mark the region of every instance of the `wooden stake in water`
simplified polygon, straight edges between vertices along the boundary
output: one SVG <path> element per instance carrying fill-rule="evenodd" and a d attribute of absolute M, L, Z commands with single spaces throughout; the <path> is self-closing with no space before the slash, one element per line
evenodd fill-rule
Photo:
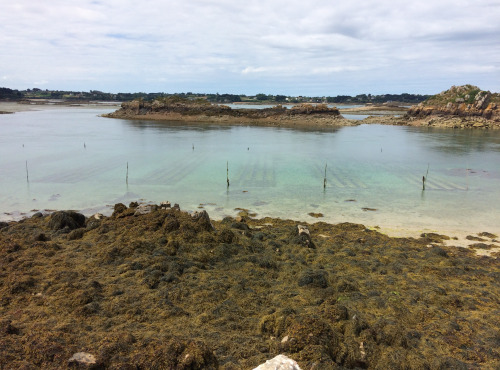
<path fill-rule="evenodd" d="M 422 179 L 423 185 L 423 190 L 425 190 L 425 181 L 427 180 L 428 176 L 429 168 L 430 164 L 428 164 L 428 166 L 427 171 L 425 177 L 424 175 Z"/>
<path fill-rule="evenodd" d="M 425 190 L 425 184 L 426 178 L 424 175 L 422 179 L 423 185 L 423 189 L 421 190 Z"/>
<path fill-rule="evenodd" d="M 86 143 L 84 141 L 84 149 L 86 149 Z"/>
<path fill-rule="evenodd" d="M 324 183 L 323 186 L 324 184 L 324 189 L 326 189 L 327 180 L 326 178 L 327 168 L 327 164 L 326 162 L 325 167 L 324 179 Z"/>
<path fill-rule="evenodd" d="M 127 161 L 127 165 L 126 178 L 126 183 L 128 186 L 128 178 L 129 168 L 128 163 Z"/>
<path fill-rule="evenodd" d="M 27 161 L 26 159 L 26 174 L 27 182 L 29 182 L 29 181 L 28 166 Z"/>
<path fill-rule="evenodd" d="M 229 188 L 230 185 L 228 171 L 228 160 L 227 162 L 227 187 Z"/>

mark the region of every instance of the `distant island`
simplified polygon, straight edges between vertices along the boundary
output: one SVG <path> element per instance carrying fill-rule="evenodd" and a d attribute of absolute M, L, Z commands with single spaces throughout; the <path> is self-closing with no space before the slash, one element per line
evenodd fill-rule
<path fill-rule="evenodd" d="M 293 126 L 314 126 L 349 125 L 350 121 L 344 119 L 337 108 L 331 108 L 326 104 L 299 104 L 289 108 L 279 105 L 270 108 L 256 109 L 233 109 L 225 105 L 213 104 L 202 99 L 190 100 L 178 97 L 170 97 L 166 98 L 159 98 L 151 102 L 140 100 L 122 103 L 121 108 L 114 112 L 103 116 L 112 118 L 135 119 L 162 120 L 193 122 L 205 122 L 221 124 L 236 125 L 240 124 L 249 125 L 282 126 L 286 127 Z"/>
<path fill-rule="evenodd" d="M 448 90 L 444 91 L 429 98 L 425 101 L 409 109 L 407 116 L 410 123 L 414 121 L 423 124 L 430 126 L 435 125 L 453 127 L 500 128 L 500 94 L 482 90 L 476 86 L 470 85 L 453 86 Z"/>
<path fill-rule="evenodd" d="M 345 118 L 338 109 L 323 103 L 316 104 L 308 103 L 293 105 L 288 108 L 282 105 L 261 109 L 233 109 L 229 106 L 211 103 L 203 99 L 188 99 L 177 96 L 158 98 L 151 102 L 142 99 L 122 103 L 121 108 L 104 116 L 112 118 L 162 120 L 193 122 L 204 122 L 236 125 L 240 124 L 290 127 L 297 126 L 320 127 L 356 125 L 362 123 L 372 123 L 417 126 L 435 126 L 457 128 L 500 128 L 500 94 L 482 90 L 475 86 L 467 85 L 452 88 L 430 97 L 417 105 L 406 108 L 396 104 L 367 104 L 363 107 L 348 108 L 341 111 L 347 114 L 363 114 L 369 116 L 362 120 L 350 120 Z"/>

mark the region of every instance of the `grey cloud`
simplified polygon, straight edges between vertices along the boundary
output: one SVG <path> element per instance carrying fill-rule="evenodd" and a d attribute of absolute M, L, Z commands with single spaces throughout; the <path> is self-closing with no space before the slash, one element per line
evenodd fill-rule
<path fill-rule="evenodd" d="M 500 80 L 498 67 L 500 30 L 497 22 L 498 4 L 489 0 L 461 3 L 449 0 L 409 2 L 358 0 L 292 2 L 280 0 L 257 0 L 246 3 L 227 0 L 157 1 L 136 2 L 115 0 L 70 2 L 59 0 L 48 2 L 34 2 L 30 0 L 17 0 L 6 4 L 0 16 L 0 41 L 4 49 L 0 64 L 2 71 L 2 83 L 14 88 L 28 88 L 36 81 L 45 81 L 50 88 L 62 88 L 63 83 L 76 90 L 97 88 L 91 85 L 99 81 L 101 90 L 112 90 L 193 91 L 196 86 L 212 91 L 252 93 L 283 88 L 311 95 L 374 92 L 428 92 L 444 90 L 466 75 L 468 82 L 493 90 L 492 81 Z M 453 72 L 446 69 L 452 61 L 456 67 Z"/>

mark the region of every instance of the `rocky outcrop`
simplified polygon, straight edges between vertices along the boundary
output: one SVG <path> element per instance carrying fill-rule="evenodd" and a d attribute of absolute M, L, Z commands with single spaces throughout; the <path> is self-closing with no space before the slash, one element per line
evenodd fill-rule
<path fill-rule="evenodd" d="M 287 126 L 296 125 L 318 125 L 322 126 L 335 125 L 350 125 L 355 124 L 348 120 L 344 120 L 337 108 L 331 108 L 324 104 L 300 104 L 289 109 L 281 105 L 262 109 L 233 109 L 227 106 L 214 104 L 201 99 L 191 100 L 174 97 L 156 99 L 153 103 L 137 100 L 122 103 L 121 108 L 114 112 L 103 116 L 112 118 L 135 119 L 163 120 L 236 124 L 265 125 Z"/>
<path fill-rule="evenodd" d="M 481 91 L 478 87 L 469 85 L 463 86 L 454 86 L 448 90 L 434 96 L 424 102 L 410 108 L 408 112 L 408 117 L 424 118 L 432 115 L 439 116 L 468 117 L 481 117 L 490 120 L 500 122 L 500 115 L 499 102 L 500 98 L 499 94 L 493 94 L 488 91 Z"/>

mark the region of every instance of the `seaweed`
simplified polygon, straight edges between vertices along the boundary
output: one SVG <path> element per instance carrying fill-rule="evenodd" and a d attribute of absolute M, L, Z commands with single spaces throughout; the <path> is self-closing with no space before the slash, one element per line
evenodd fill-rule
<path fill-rule="evenodd" d="M 32 217 L 0 229 L 0 357 L 5 368 L 62 368 L 79 365 L 69 361 L 78 353 L 90 353 L 95 359 L 94 368 L 128 368 L 227 369 L 252 368 L 281 353 L 295 359 L 302 368 L 437 368 L 496 368 L 500 366 L 499 295 L 500 266 L 495 258 L 477 256 L 469 249 L 449 247 L 441 243 L 449 237 L 428 233 L 419 238 L 392 238 L 357 224 L 300 223 L 290 220 L 242 217 L 238 220 L 228 217 L 221 221 L 211 220 L 206 212 L 191 214 L 175 208 L 152 206 L 144 213 L 137 213 L 140 205 L 116 205 L 112 217 L 85 217 L 67 212 L 55 225 L 56 216 Z"/>

